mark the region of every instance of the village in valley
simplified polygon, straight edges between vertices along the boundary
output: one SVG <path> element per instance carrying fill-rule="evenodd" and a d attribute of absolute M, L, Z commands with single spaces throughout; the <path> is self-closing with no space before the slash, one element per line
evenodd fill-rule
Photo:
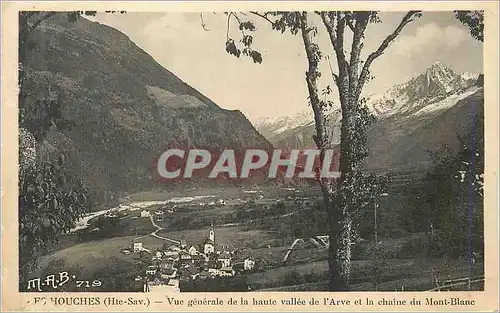
<path fill-rule="evenodd" d="M 253 271 L 255 264 L 255 260 L 241 250 L 232 249 L 227 245 L 220 245 L 216 243 L 216 232 L 214 224 L 212 223 L 203 242 L 188 242 L 184 240 L 177 241 L 172 239 L 164 238 L 167 242 L 163 247 L 152 250 L 147 248 L 140 239 L 132 240 L 130 249 L 121 249 L 122 254 L 142 254 L 141 260 L 143 271 L 135 277 L 135 282 L 144 282 L 144 291 L 149 292 L 159 289 L 165 289 L 176 292 L 180 292 L 179 282 L 206 279 L 220 277 L 231 277 Z M 163 221 L 163 215 L 175 212 L 176 207 L 165 204 L 160 209 L 153 212 L 145 209 L 140 212 L 140 218 L 150 218 L 152 223 L 158 229 L 162 229 L 155 223 Z M 208 206 L 225 205 L 225 201 L 221 199 L 216 202 L 209 202 Z M 110 212 L 105 217 L 114 217 L 116 213 Z M 157 238 L 162 238 L 156 235 Z"/>

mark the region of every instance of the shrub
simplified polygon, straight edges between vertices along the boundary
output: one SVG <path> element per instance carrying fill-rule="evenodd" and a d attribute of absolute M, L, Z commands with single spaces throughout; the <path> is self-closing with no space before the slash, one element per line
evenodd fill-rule
<path fill-rule="evenodd" d="M 370 257 L 371 262 L 369 269 L 370 275 L 375 286 L 375 289 L 385 279 L 388 274 L 388 265 L 389 255 L 383 245 L 378 244 L 374 243 L 367 248 L 367 253 Z"/>

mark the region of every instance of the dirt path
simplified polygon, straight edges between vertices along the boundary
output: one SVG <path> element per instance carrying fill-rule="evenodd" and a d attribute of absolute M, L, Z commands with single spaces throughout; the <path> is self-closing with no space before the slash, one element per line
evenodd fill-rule
<path fill-rule="evenodd" d="M 175 240 L 160 236 L 157 233 L 160 231 L 166 229 L 156 224 L 152 215 L 149 216 L 151 217 L 149 217 L 152 224 L 152 225 L 156 230 L 149 234 L 150 235 L 145 235 L 147 236 L 151 235 L 151 236 L 167 241 L 177 244 L 180 244 L 180 241 Z M 142 238 L 141 236 L 140 238 Z"/>

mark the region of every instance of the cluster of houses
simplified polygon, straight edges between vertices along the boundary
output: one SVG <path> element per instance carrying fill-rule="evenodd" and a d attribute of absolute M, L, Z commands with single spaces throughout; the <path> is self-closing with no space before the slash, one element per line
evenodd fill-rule
<path fill-rule="evenodd" d="M 237 251 L 229 251 L 228 249 L 216 250 L 215 239 L 215 233 L 212 225 L 206 238 L 200 245 L 188 245 L 185 240 L 181 240 L 179 244 L 172 245 L 165 249 L 161 249 L 151 252 L 151 263 L 145 270 L 145 277 L 137 277 L 136 280 L 141 280 L 145 279 L 149 282 L 154 282 L 159 285 L 162 282 L 166 284 L 170 281 L 187 280 L 206 279 L 212 277 L 231 277 L 254 269 L 255 262 L 252 258 L 243 256 L 241 252 Z M 133 252 L 150 251 L 144 248 L 140 242 L 134 242 Z"/>

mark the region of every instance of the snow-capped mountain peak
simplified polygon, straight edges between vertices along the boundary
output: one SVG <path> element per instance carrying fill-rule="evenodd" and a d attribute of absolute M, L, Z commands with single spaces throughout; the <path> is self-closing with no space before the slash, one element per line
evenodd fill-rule
<path fill-rule="evenodd" d="M 470 132 L 470 124 L 471 113 L 483 114 L 483 105 L 478 105 L 485 100 L 482 90 L 483 75 L 456 72 L 440 62 L 436 62 L 408 81 L 390 88 L 384 92 L 370 96 L 367 100 L 368 108 L 378 116 L 377 122 L 367 132 L 367 144 L 370 154 L 365 163 L 366 169 L 396 171 L 410 169 L 422 169 L 432 164 L 432 159 L 429 155 L 429 151 L 437 151 L 444 145 L 451 147 L 460 147 L 459 137 Z M 313 136 L 317 133 L 311 118 L 302 121 L 303 126 L 298 128 L 294 118 L 282 118 L 279 124 L 268 124 L 265 128 L 258 127 L 259 132 L 267 138 L 278 149 L 299 149 L 315 147 Z M 340 143 L 339 121 L 341 117 L 337 110 L 329 116 L 326 133 L 331 143 L 336 144 Z M 307 120 L 311 121 L 308 125 Z"/>
<path fill-rule="evenodd" d="M 436 83 L 440 87 L 447 91 L 447 92 L 453 90 L 452 82 L 457 78 L 457 74 L 452 70 L 440 62 L 436 62 L 429 67 L 425 72 L 425 76 L 427 80 L 427 86 L 431 85 L 432 83 Z"/>
<path fill-rule="evenodd" d="M 265 118 L 261 119 L 256 122 L 256 127 L 260 129 L 264 128 L 268 128 L 277 134 L 285 131 L 291 129 L 307 125 L 313 121 L 312 112 L 307 111 L 301 112 L 294 115 L 271 118 Z"/>
<path fill-rule="evenodd" d="M 419 110 L 434 99 L 438 100 L 449 95 L 462 92 L 467 88 L 473 86 L 479 75 L 469 73 L 459 74 L 440 62 L 435 62 L 421 74 L 405 83 L 393 87 L 379 95 L 373 95 L 368 98 L 367 105 L 375 115 L 390 115 L 398 113 L 410 112 L 414 112 Z"/>
<path fill-rule="evenodd" d="M 432 63 L 425 71 L 406 82 L 392 87 L 380 94 L 375 94 L 367 97 L 367 105 L 371 112 L 380 118 L 392 115 L 398 114 L 402 116 L 429 114 L 448 108 L 461 99 L 470 95 L 476 91 L 481 87 L 475 86 L 479 75 L 478 74 L 466 73 L 461 74 L 456 72 L 441 62 Z M 255 124 L 256 128 L 266 137 L 272 137 L 302 127 L 307 127 L 314 124 L 311 108 L 306 109 L 308 110 L 295 115 L 269 119 L 262 119 Z M 332 118 L 338 122 L 341 116 L 335 116 Z"/>

